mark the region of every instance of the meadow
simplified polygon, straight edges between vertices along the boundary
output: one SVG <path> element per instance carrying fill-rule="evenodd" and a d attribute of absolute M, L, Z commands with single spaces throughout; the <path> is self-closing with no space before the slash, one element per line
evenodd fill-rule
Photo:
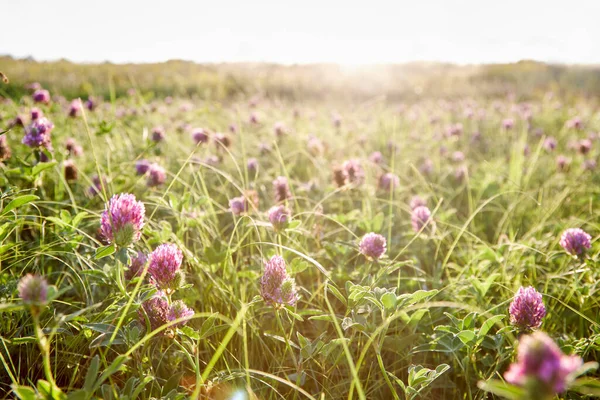
<path fill-rule="evenodd" d="M 600 125 L 594 72 L 531 64 L 486 70 L 446 66 L 406 67 L 382 77 L 382 70 L 340 76 L 336 68 L 166 65 L 132 66 L 49 64 L 3 58 L 6 83 L 0 83 L 0 188 L 0 391 L 2 398 L 39 399 L 496 399 L 582 399 L 600 395 L 597 366 L 600 344 L 598 245 Z"/>

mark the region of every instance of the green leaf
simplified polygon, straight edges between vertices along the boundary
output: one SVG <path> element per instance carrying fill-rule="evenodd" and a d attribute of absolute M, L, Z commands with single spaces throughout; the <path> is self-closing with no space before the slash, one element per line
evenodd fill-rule
<path fill-rule="evenodd" d="M 189 326 L 185 326 L 181 328 L 180 329 L 184 335 L 192 339 L 196 340 L 200 339 L 200 337 L 199 333 L 190 327 Z"/>
<path fill-rule="evenodd" d="M 24 195 L 13 199 L 13 200 L 9 202 L 5 208 L 3 210 L 1 215 L 4 215 L 13 210 L 26 204 L 39 199 L 39 197 L 35 195 Z"/>
<path fill-rule="evenodd" d="M 301 221 L 299 220 L 293 220 L 291 221 L 290 221 L 286 229 L 287 230 L 293 230 L 297 228 L 301 225 Z"/>
<path fill-rule="evenodd" d="M 112 255 L 116 250 L 114 243 L 110 245 L 101 247 L 97 249 L 95 255 L 94 254 L 94 259 L 98 260 L 105 257 Z"/>
<path fill-rule="evenodd" d="M 498 380 L 490 380 L 486 382 L 482 381 L 478 382 L 478 387 L 483 390 L 494 394 L 510 400 L 520 400 L 524 398 L 526 394 L 524 389 L 514 386 Z"/>
<path fill-rule="evenodd" d="M 582 394 L 589 395 L 600 396 L 600 381 L 596 379 L 590 378 L 581 378 L 574 381 L 571 385 L 570 390 L 572 390 Z"/>
<path fill-rule="evenodd" d="M 391 292 L 387 292 L 381 297 L 381 301 L 384 307 L 389 310 L 394 309 L 396 305 L 397 299 L 397 295 Z"/>
<path fill-rule="evenodd" d="M 51 168 L 57 164 L 57 161 L 53 161 L 47 162 L 43 162 L 39 163 L 32 168 L 31 174 L 32 176 L 36 176 L 43 171 L 47 169 Z"/>
<path fill-rule="evenodd" d="M 506 316 L 504 315 L 496 315 L 486 320 L 482 325 L 478 332 L 478 336 L 479 338 L 484 337 L 495 324 L 500 321 Z"/>
<path fill-rule="evenodd" d="M 102 333 L 113 333 L 115 329 L 115 326 L 113 325 L 102 323 L 89 323 L 87 324 L 82 324 L 82 327 L 83 326 L 97 332 Z"/>
<path fill-rule="evenodd" d="M 347 305 L 347 303 L 346 299 L 341 293 L 338 289 L 330 284 L 328 284 L 327 287 L 328 290 L 340 301 L 345 305 Z"/>
<path fill-rule="evenodd" d="M 91 396 L 89 396 L 87 391 L 83 389 L 79 389 L 69 393 L 67 397 L 67 400 L 86 400 Z"/>
<path fill-rule="evenodd" d="M 467 345 L 473 341 L 476 337 L 476 333 L 474 331 L 468 330 L 464 330 L 455 335 L 466 345 Z"/>
<path fill-rule="evenodd" d="M 0 303 L 0 313 L 5 312 L 11 312 L 20 310 L 24 308 L 24 305 L 20 303 Z"/>
<path fill-rule="evenodd" d="M 34 389 L 30 387 L 26 386 L 21 386 L 13 385 L 12 388 L 13 391 L 18 398 L 22 400 L 36 400 L 36 393 Z"/>
<path fill-rule="evenodd" d="M 98 374 L 100 362 L 99 357 L 97 354 L 91 361 L 86 374 L 83 388 L 90 393 Z"/>

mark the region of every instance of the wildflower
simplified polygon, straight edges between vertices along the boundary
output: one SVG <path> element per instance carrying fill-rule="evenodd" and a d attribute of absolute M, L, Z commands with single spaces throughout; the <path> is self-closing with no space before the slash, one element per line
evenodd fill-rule
<path fill-rule="evenodd" d="M 337 113 L 333 115 L 333 123 L 336 128 L 340 128 L 342 123 L 342 117 L 338 114 Z"/>
<path fill-rule="evenodd" d="M 190 318 L 194 315 L 194 311 L 190 308 L 181 300 L 178 300 L 173 302 L 169 310 L 168 315 L 168 321 L 174 321 L 178 319 L 184 318 L 184 320 L 174 325 L 174 327 L 180 327 L 185 325 Z"/>
<path fill-rule="evenodd" d="M 34 121 L 42 117 L 43 117 L 43 113 L 39 108 L 35 107 L 33 108 L 32 108 L 30 112 L 31 116 L 31 120 Z"/>
<path fill-rule="evenodd" d="M 21 143 L 33 148 L 40 147 L 44 147 L 49 148 L 51 145 L 51 140 L 50 135 L 54 127 L 54 125 L 47 118 L 43 117 L 32 122 L 25 130 L 25 135 Z"/>
<path fill-rule="evenodd" d="M 546 315 L 546 310 L 542 299 L 542 295 L 531 286 L 529 287 L 521 287 L 517 292 L 509 307 L 510 320 L 511 324 L 516 326 L 522 330 L 527 330 L 539 328 L 541 326 L 543 317 Z"/>
<path fill-rule="evenodd" d="M 287 178 L 283 176 L 279 176 L 273 181 L 273 185 L 275 194 L 275 202 L 281 202 L 291 198 L 291 194 L 289 184 Z"/>
<path fill-rule="evenodd" d="M 169 322 L 168 316 L 170 309 L 167 298 L 165 296 L 163 292 L 157 292 L 153 297 L 143 302 L 138 312 L 139 319 L 144 326 L 145 324 L 146 316 L 149 322 L 151 331 L 155 330 Z"/>
<path fill-rule="evenodd" d="M 428 207 L 424 206 L 420 206 L 415 208 L 412 212 L 411 221 L 412 227 L 415 232 L 420 232 L 429 222 L 433 227 L 433 222 L 431 219 L 431 212 Z"/>
<path fill-rule="evenodd" d="M 544 140 L 543 147 L 544 147 L 546 151 L 550 152 L 554 150 L 555 149 L 557 145 L 557 141 L 553 137 L 549 137 Z"/>
<path fill-rule="evenodd" d="M 94 175 L 92 178 L 92 185 L 87 189 L 87 193 L 91 196 L 95 196 L 96 195 L 102 191 L 102 181 L 104 184 L 105 187 L 107 183 L 105 178 L 103 178 L 101 183 L 100 177 L 98 175 Z"/>
<path fill-rule="evenodd" d="M 563 155 L 559 155 L 556 159 L 557 169 L 560 171 L 565 171 L 569 169 L 570 161 L 571 160 Z"/>
<path fill-rule="evenodd" d="M 76 140 L 73 138 L 68 138 L 65 142 L 65 148 L 70 155 L 75 156 L 79 156 L 83 154 L 83 150 L 81 146 L 77 144 Z"/>
<path fill-rule="evenodd" d="M 381 176 L 379 180 L 379 188 L 388 192 L 392 191 L 400 185 L 400 180 L 398 176 L 392 173 L 386 173 Z"/>
<path fill-rule="evenodd" d="M 152 130 L 151 137 L 153 141 L 157 143 L 163 141 L 165 137 L 165 131 L 163 127 L 159 126 L 152 128 Z"/>
<path fill-rule="evenodd" d="M 164 168 L 157 164 L 153 162 L 150 166 L 148 170 L 147 186 L 152 187 L 158 186 L 162 184 L 166 181 L 166 172 Z"/>
<path fill-rule="evenodd" d="M 433 171 L 433 161 L 430 159 L 424 159 L 419 168 L 419 171 L 424 175 L 430 175 Z"/>
<path fill-rule="evenodd" d="M 39 103 L 48 104 L 50 101 L 50 95 L 48 91 L 43 89 L 37 89 L 33 94 L 33 98 L 34 102 Z"/>
<path fill-rule="evenodd" d="M 506 119 L 505 118 L 502 122 L 502 125 L 505 130 L 509 130 L 513 128 L 514 126 L 514 120 L 510 118 Z"/>
<path fill-rule="evenodd" d="M 381 164 L 383 161 L 383 156 L 381 152 L 377 151 L 374 152 L 369 155 L 369 160 L 375 164 Z"/>
<path fill-rule="evenodd" d="M 252 112 L 249 118 L 250 123 L 253 124 L 259 124 L 259 117 L 257 113 L 253 112 Z"/>
<path fill-rule="evenodd" d="M 584 170 L 588 171 L 592 171 L 596 169 L 597 164 L 596 160 L 592 159 L 589 159 L 585 160 L 582 166 Z"/>
<path fill-rule="evenodd" d="M 463 131 L 463 126 L 461 123 L 457 123 L 450 126 L 447 130 L 446 136 L 455 136 L 457 137 L 462 135 Z"/>
<path fill-rule="evenodd" d="M 136 256 L 131 259 L 128 267 L 124 274 L 125 278 L 128 280 L 132 280 L 134 277 L 141 276 L 145 265 L 146 265 L 148 258 L 146 254 L 140 251 Z"/>
<path fill-rule="evenodd" d="M 10 158 L 12 154 L 10 147 L 9 147 L 6 135 L 2 134 L 4 135 L 0 135 L 0 161 L 4 161 Z"/>
<path fill-rule="evenodd" d="M 278 137 L 279 138 L 283 136 L 287 133 L 287 130 L 284 123 L 282 122 L 276 122 L 274 126 L 274 132 L 277 138 Z"/>
<path fill-rule="evenodd" d="M 135 195 L 123 193 L 125 194 L 114 195 L 110 200 L 101 216 L 101 233 L 108 243 L 113 243 L 119 247 L 127 247 L 137 241 L 141 238 L 141 231 L 144 226 L 145 207 L 143 203 L 136 200 Z"/>
<path fill-rule="evenodd" d="M 342 164 L 342 168 L 344 175 L 346 183 L 357 184 L 361 184 L 364 180 L 365 173 L 360 162 L 357 160 L 347 160 Z"/>
<path fill-rule="evenodd" d="M 571 382 L 571 374 L 579 369 L 584 362 L 581 358 L 574 355 L 568 356 L 563 354 L 561 350 L 547 334 L 542 332 L 534 332 L 534 334 L 522 336 L 519 341 L 517 361 L 511 365 L 504 375 L 506 381 L 512 384 L 528 388 L 532 391 L 536 391 L 536 398 L 546 398 L 566 390 Z"/>
<path fill-rule="evenodd" d="M 66 180 L 69 181 L 77 180 L 78 176 L 78 171 L 73 160 L 68 159 L 64 161 L 63 165 L 64 169 L 64 175 Z"/>
<path fill-rule="evenodd" d="M 592 142 L 588 139 L 581 139 L 583 140 L 579 141 L 578 147 L 578 151 L 582 154 L 588 154 L 592 147 Z"/>
<path fill-rule="evenodd" d="M 324 153 L 325 149 L 323 142 L 318 138 L 313 136 L 311 136 L 308 141 L 307 146 L 308 150 L 311 154 L 316 156 Z"/>
<path fill-rule="evenodd" d="M 259 167 L 258 160 L 255 158 L 251 158 L 247 160 L 247 168 L 248 172 L 252 174 L 256 174 L 258 170 L 258 165 Z"/>
<path fill-rule="evenodd" d="M 44 277 L 38 275 L 28 274 L 21 278 L 18 284 L 18 290 L 19 296 L 25 304 L 32 305 L 43 305 L 47 303 L 48 285 Z"/>
<path fill-rule="evenodd" d="M 464 161 L 465 157 L 463 152 L 459 151 L 455 151 L 452 155 L 452 161 L 456 163 L 459 163 Z"/>
<path fill-rule="evenodd" d="M 208 134 L 204 129 L 200 128 L 194 130 L 191 134 L 193 141 L 197 144 L 203 143 L 207 143 L 208 141 Z"/>
<path fill-rule="evenodd" d="M 265 301 L 277 305 L 294 305 L 298 299 L 295 281 L 287 275 L 285 260 L 280 256 L 275 255 L 270 260 L 265 262 L 264 273 L 260 280 L 261 288 L 261 295 Z"/>
<path fill-rule="evenodd" d="M 579 117 L 574 117 L 566 122 L 567 129 L 568 128 L 575 129 L 579 130 L 583 128 L 583 123 Z"/>
<path fill-rule="evenodd" d="M 216 166 L 219 165 L 220 161 L 221 161 L 219 157 L 215 155 L 210 155 L 208 156 L 207 156 L 204 162 L 208 165 L 212 166 Z"/>
<path fill-rule="evenodd" d="M 286 228 L 289 222 L 291 215 L 290 211 L 283 205 L 272 206 L 268 211 L 268 217 L 271 224 L 272 224 L 276 231 L 278 231 Z"/>
<path fill-rule="evenodd" d="M 240 197 L 236 197 L 229 200 L 229 208 L 233 215 L 238 216 L 244 213 L 248 210 L 246 199 L 244 196 L 238 196 Z"/>
<path fill-rule="evenodd" d="M 270 153 L 272 149 L 271 150 L 271 146 L 267 143 L 262 143 L 262 141 L 259 145 L 259 148 L 260 154 L 264 155 Z"/>
<path fill-rule="evenodd" d="M 455 169 L 454 176 L 455 180 L 459 182 L 462 182 L 465 177 L 466 176 L 468 171 L 467 166 L 463 164 L 464 165 L 459 166 Z"/>
<path fill-rule="evenodd" d="M 183 259 L 183 255 L 180 249 L 176 246 L 172 244 L 162 244 L 155 249 L 149 256 L 149 261 L 148 272 L 151 278 L 151 282 L 160 290 L 173 291 L 180 287 L 183 283 L 184 279 L 183 271 L 180 270 Z"/>
<path fill-rule="evenodd" d="M 565 231 L 562 235 L 559 243 L 565 250 L 568 253 L 575 256 L 578 256 L 584 253 L 587 248 L 588 250 L 591 246 L 591 236 L 580 228 L 570 228 Z"/>
<path fill-rule="evenodd" d="M 217 146 L 217 148 L 223 147 L 228 148 L 231 144 L 231 140 L 228 136 L 223 133 L 217 133 L 214 135 L 214 139 Z"/>
<path fill-rule="evenodd" d="M 333 179 L 335 183 L 338 187 L 341 187 L 345 185 L 345 175 L 343 169 L 340 167 L 334 167 L 333 172 Z"/>
<path fill-rule="evenodd" d="M 9 125 L 10 129 L 11 128 L 15 126 L 25 126 L 25 119 L 27 118 L 22 115 L 17 115 L 11 122 Z"/>
<path fill-rule="evenodd" d="M 363 236 L 359 244 L 359 251 L 368 258 L 377 259 L 381 258 L 385 254 L 386 250 L 386 239 L 381 235 L 372 232 Z"/>
<path fill-rule="evenodd" d="M 149 170 L 151 165 L 150 161 L 149 161 L 145 159 L 141 159 L 143 160 L 138 160 L 135 165 L 136 173 L 138 175 L 145 175 L 148 171 Z"/>
<path fill-rule="evenodd" d="M 97 104 L 94 98 L 90 96 L 88 98 L 85 103 L 85 107 L 90 111 L 94 111 L 97 105 Z"/>
<path fill-rule="evenodd" d="M 77 117 L 81 112 L 81 102 L 77 99 L 75 99 L 71 101 L 69 108 L 69 116 L 72 117 Z"/>
<path fill-rule="evenodd" d="M 427 205 L 426 201 L 424 199 L 417 195 L 416 195 L 412 197 L 409 204 L 410 204 L 411 211 L 418 207 Z"/>

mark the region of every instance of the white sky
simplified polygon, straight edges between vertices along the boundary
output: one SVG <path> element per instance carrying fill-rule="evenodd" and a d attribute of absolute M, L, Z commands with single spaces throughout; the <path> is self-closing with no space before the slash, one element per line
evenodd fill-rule
<path fill-rule="evenodd" d="M 0 53 L 21 57 L 30 55 L 39 60 L 65 58 L 75 61 L 150 62 L 180 59 L 204 62 L 261 61 L 288 63 L 332 62 L 347 64 L 362 64 L 416 61 L 444 61 L 460 63 L 507 62 L 523 59 L 568 63 L 600 63 L 600 0 L 294 0 L 199 0 L 193 1 L 171 0 L 0 0 L 1 27 Z"/>

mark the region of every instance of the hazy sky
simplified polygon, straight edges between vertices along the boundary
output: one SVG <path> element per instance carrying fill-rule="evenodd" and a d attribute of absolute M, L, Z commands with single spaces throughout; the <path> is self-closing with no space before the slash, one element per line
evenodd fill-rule
<path fill-rule="evenodd" d="M 332 62 L 351 64 L 402 62 L 418 60 L 468 63 L 516 61 L 523 58 L 566 63 L 600 63 L 600 0 L 360 0 L 277 0 L 191 0 L 102 0 L 98 1 L 0 0 L 2 31 L 0 38 L 0 53 L 21 57 L 30 55 L 41 60 L 64 58 L 76 61 L 148 62 L 183 59 L 201 62 L 244 61 L 266 61 L 286 63 Z"/>

